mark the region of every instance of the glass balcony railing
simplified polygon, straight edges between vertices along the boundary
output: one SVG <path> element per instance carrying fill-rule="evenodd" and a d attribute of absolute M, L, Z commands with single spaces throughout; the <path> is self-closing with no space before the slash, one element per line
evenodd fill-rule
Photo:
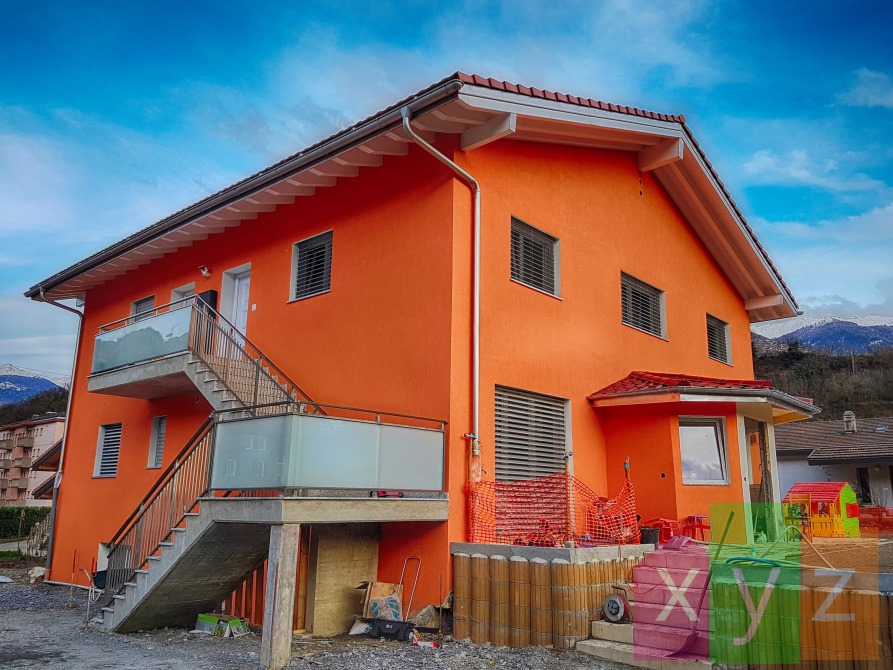
<path fill-rule="evenodd" d="M 185 352 L 187 348 L 192 309 L 174 307 L 185 307 L 175 303 L 167 312 L 153 312 L 136 320 L 132 318 L 122 320 L 106 327 L 96 336 L 92 369 L 93 374 L 177 353 Z"/>
<path fill-rule="evenodd" d="M 291 489 L 295 488 L 442 491 L 444 487 L 444 430 L 306 414 L 289 414 L 278 416 L 233 420 L 217 423 L 210 483 L 213 490 L 251 489 Z"/>

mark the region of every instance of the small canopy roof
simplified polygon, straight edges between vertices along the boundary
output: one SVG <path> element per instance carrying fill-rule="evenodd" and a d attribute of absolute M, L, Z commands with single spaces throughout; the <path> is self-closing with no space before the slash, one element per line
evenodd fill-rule
<path fill-rule="evenodd" d="M 776 424 L 808 418 L 822 411 L 810 399 L 794 397 L 778 390 L 768 380 L 736 380 L 672 373 L 633 371 L 628 376 L 589 395 L 588 399 L 594 408 L 601 408 L 641 404 L 677 402 L 706 402 L 767 403 L 772 406 L 773 420 Z"/>
<path fill-rule="evenodd" d="M 804 482 L 794 484 L 785 496 L 782 502 L 790 502 L 790 495 L 811 495 L 811 502 L 825 502 L 829 503 L 836 502 L 844 488 L 850 486 L 845 482 Z"/>

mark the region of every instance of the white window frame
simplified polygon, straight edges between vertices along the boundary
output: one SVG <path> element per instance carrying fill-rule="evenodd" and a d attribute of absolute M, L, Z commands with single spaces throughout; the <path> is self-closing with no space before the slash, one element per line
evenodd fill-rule
<path fill-rule="evenodd" d="M 507 482 L 518 481 L 572 470 L 571 457 L 572 449 L 570 400 L 563 398 L 506 386 L 496 385 L 494 399 L 494 444 L 495 466 L 494 476 L 497 481 Z M 553 443 L 552 449 L 545 445 L 549 440 L 548 430 L 539 436 L 535 432 L 526 434 L 527 446 L 523 445 L 525 428 L 535 428 L 532 419 L 529 426 L 524 426 L 525 403 L 533 405 L 541 403 L 531 418 L 544 416 L 553 421 L 560 415 L 564 435 L 561 440 Z M 520 456 L 526 449 L 528 457 L 533 456 L 524 476 L 515 476 L 509 471 L 523 469 L 509 465 L 505 461 L 511 451 L 515 451 L 515 457 Z M 500 408 L 514 404 L 501 417 Z"/>
<path fill-rule="evenodd" d="M 120 452 L 123 435 L 123 423 L 103 424 L 99 428 L 93 477 L 98 478 L 113 478 L 117 477 L 117 472 L 120 459 Z M 114 472 L 110 474 L 102 472 L 102 464 L 106 445 L 105 440 L 108 429 L 114 429 L 115 427 L 118 432 L 118 441 L 114 464 Z"/>
<path fill-rule="evenodd" d="M 713 360 L 727 364 L 732 365 L 730 333 L 730 327 L 728 323 L 708 313 L 706 316 L 706 327 L 707 339 L 708 357 Z M 720 329 L 723 343 L 725 350 L 725 358 L 713 355 L 710 344 L 711 340 L 710 334 L 711 332 L 711 327 Z"/>
<path fill-rule="evenodd" d="M 185 298 L 195 296 L 195 282 L 192 282 L 176 288 L 171 291 L 171 303 L 181 300 Z M 185 306 L 185 303 L 177 306 L 178 307 Z"/>
<path fill-rule="evenodd" d="M 680 469 L 683 485 L 708 486 L 731 486 L 729 467 L 728 446 L 725 423 L 725 418 L 721 417 L 695 416 L 679 416 L 678 424 Z M 717 441 L 717 448 L 723 479 L 708 480 L 696 479 L 687 479 L 683 467 L 682 461 L 684 456 L 683 427 L 703 427 L 706 426 L 712 427 Z"/>
<path fill-rule="evenodd" d="M 147 469 L 157 469 L 162 467 L 164 450 L 166 440 L 167 426 L 167 416 L 154 416 L 152 422 L 149 450 L 147 465 Z M 162 437 L 159 445 L 159 433 Z"/>
<path fill-rule="evenodd" d="M 292 263 L 290 277 L 289 302 L 302 300 L 327 293 L 331 291 L 332 270 L 334 247 L 334 239 L 333 230 L 331 229 L 295 242 L 292 246 Z M 301 249 L 311 245 L 313 241 L 324 237 L 328 240 L 324 243 L 328 246 L 327 257 L 324 261 L 324 266 L 323 270 L 326 275 L 323 281 L 323 288 L 312 292 L 298 294 L 298 274 L 302 268 Z"/>
<path fill-rule="evenodd" d="M 560 298 L 560 240 L 540 229 L 535 227 L 516 217 L 511 218 L 511 243 L 510 252 L 511 280 L 524 286 L 553 297 Z M 547 268 L 543 268 L 543 285 L 538 285 L 526 280 L 524 271 L 525 267 L 523 245 L 516 250 L 516 236 L 522 240 L 528 240 L 532 243 L 543 246 L 546 256 L 551 250 L 552 271 L 551 290 L 548 285 Z"/>
<path fill-rule="evenodd" d="M 621 271 L 621 320 L 624 325 L 644 333 L 666 340 L 667 336 L 666 319 L 666 300 L 664 291 L 628 273 Z M 657 300 L 657 307 L 659 311 L 659 333 L 638 325 L 627 318 L 626 310 L 623 309 L 625 292 L 635 290 L 645 294 L 649 294 Z"/>

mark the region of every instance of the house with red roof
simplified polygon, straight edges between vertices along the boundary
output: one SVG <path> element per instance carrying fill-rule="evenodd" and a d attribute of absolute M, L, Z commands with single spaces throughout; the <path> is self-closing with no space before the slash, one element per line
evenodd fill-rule
<path fill-rule="evenodd" d="M 786 425 L 776 430 L 776 445 L 781 491 L 785 493 L 799 483 L 818 482 L 848 482 L 863 506 L 893 507 L 893 417 L 857 417 L 851 412 L 845 412 L 843 420 L 817 421 Z"/>
<path fill-rule="evenodd" d="M 812 416 L 819 409 L 753 378 L 749 324 L 797 315 L 797 303 L 681 115 L 662 114 L 458 72 L 317 143 L 80 261 L 30 288 L 26 297 L 52 304 L 75 297 L 83 303 L 68 437 L 60 455 L 49 579 L 67 583 L 71 565 L 98 566 L 108 576 L 103 624 L 118 631 L 194 622 L 195 616 L 239 590 L 234 602 L 254 618 L 265 612 L 280 623 L 264 629 L 264 663 L 277 665 L 294 628 L 324 634 L 346 630 L 356 609 L 353 585 L 360 580 L 396 581 L 409 555 L 422 561 L 413 609 L 441 601 L 452 585 L 450 543 L 468 540 L 481 518 L 468 504 L 470 485 L 568 477 L 606 498 L 617 494 L 629 476 L 641 520 L 709 515 L 712 504 L 781 500 L 773 442 L 776 425 Z M 587 533 L 550 520 L 570 505 L 554 505 L 534 519 L 555 542 L 581 542 Z M 501 529 L 498 492 L 494 530 Z"/>

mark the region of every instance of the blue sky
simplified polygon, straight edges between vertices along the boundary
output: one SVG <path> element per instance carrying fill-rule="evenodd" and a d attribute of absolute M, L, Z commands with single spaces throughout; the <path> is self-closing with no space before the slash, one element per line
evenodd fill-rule
<path fill-rule="evenodd" d="M 819 1 L 808 3 L 614 0 L 543 2 L 254 2 L 0 2 L 0 284 L 0 361 L 63 374 L 69 372 L 76 319 L 60 310 L 23 300 L 22 291 L 75 261 L 459 69 L 550 89 L 684 116 L 807 314 L 893 314 L 893 50 L 890 46 L 893 2 Z"/>

